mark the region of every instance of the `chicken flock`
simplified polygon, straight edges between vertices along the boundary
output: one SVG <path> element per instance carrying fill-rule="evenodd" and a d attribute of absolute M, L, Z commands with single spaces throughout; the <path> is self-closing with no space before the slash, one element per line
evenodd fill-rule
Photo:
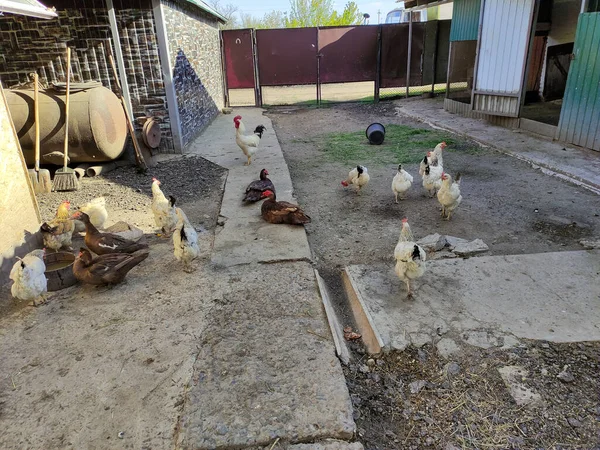
<path fill-rule="evenodd" d="M 58 251 L 65 248 L 71 250 L 73 233 L 86 231 L 84 241 L 87 248 L 81 247 L 73 265 L 73 274 L 80 282 L 95 285 L 114 285 L 123 281 L 127 273 L 147 258 L 150 254 L 148 244 L 137 242 L 141 236 L 134 236 L 125 232 L 117 233 L 102 232 L 108 217 L 104 197 L 99 197 L 80 207 L 72 215 L 70 201 L 62 201 L 53 220 L 43 223 L 40 228 L 45 248 L 41 250 L 34 250 L 16 262 L 10 273 L 12 295 L 17 299 L 43 302 L 46 298 L 47 286 L 45 256 L 47 250 Z M 182 209 L 175 206 L 177 198 L 163 194 L 159 179 L 153 178 L 151 210 L 157 227 L 164 236 L 172 235 L 174 257 L 188 273 L 193 271 L 192 263 L 200 254 L 197 232 Z M 462 201 L 460 189 L 461 176 L 457 174 L 454 180 L 443 168 L 443 153 L 446 143 L 442 142 L 424 157 L 419 167 L 423 187 L 432 198 L 436 194 L 442 210 L 442 217 L 449 220 Z M 243 202 L 250 203 L 264 200 L 261 207 L 261 216 L 267 222 L 275 224 L 304 225 L 312 221 L 297 204 L 276 200 L 276 190 L 267 170 L 261 169 L 259 179 L 249 184 L 244 193 Z M 396 275 L 406 284 L 408 296 L 412 296 L 411 281 L 422 276 L 425 271 L 426 252 L 414 240 L 407 219 L 403 219 L 399 240 L 394 251 Z M 266 129 L 263 125 L 257 126 L 252 135 L 246 135 L 241 116 L 235 116 L 234 123 L 237 143 L 247 160 L 245 165 L 250 165 Z M 396 202 L 405 198 L 414 181 L 413 177 L 399 164 L 391 186 Z M 371 180 L 366 166 L 358 165 L 349 171 L 348 176 L 341 184 L 345 187 L 353 187 L 359 195 Z"/>

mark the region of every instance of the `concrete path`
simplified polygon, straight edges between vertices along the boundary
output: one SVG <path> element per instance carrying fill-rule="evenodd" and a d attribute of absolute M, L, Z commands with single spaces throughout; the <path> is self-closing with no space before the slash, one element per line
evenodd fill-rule
<path fill-rule="evenodd" d="M 257 108 L 245 108 L 228 115 L 220 115 L 189 148 L 187 152 L 197 154 L 228 169 L 229 173 L 223 199 L 221 214 L 225 219 L 225 225 L 215 238 L 212 260 L 215 264 L 226 266 L 262 262 L 309 260 L 311 255 L 307 238 L 303 227 L 292 227 L 268 224 L 260 217 L 260 204 L 244 205 L 242 199 L 247 185 L 258 178 L 261 169 L 266 167 L 277 191 L 277 199 L 295 203 L 290 174 L 270 119 L 262 114 L 262 110 Z M 267 129 L 262 139 L 255 160 L 250 166 L 245 166 L 246 158 L 235 142 L 235 133 L 233 118 L 237 114 L 241 115 L 248 131 L 260 124 L 265 125 Z"/>
<path fill-rule="evenodd" d="M 418 346 L 428 343 L 436 343 L 446 334 L 454 340 L 485 347 L 515 344 L 518 338 L 539 339 L 560 342 L 600 340 L 600 284 L 597 277 L 600 272 L 600 251 L 574 251 L 568 252 L 505 256 L 487 256 L 465 259 L 439 260 L 428 263 L 426 275 L 415 282 L 416 293 L 414 299 L 407 299 L 405 287 L 393 272 L 393 262 L 386 266 L 350 266 L 345 269 L 358 292 L 358 296 L 365 306 L 367 319 L 384 348 L 403 349 L 411 343 Z M 442 342 L 443 352 L 454 344 L 448 340 Z"/>
<path fill-rule="evenodd" d="M 541 138 L 535 137 L 519 130 L 515 131 L 505 128 L 492 125 L 483 120 L 467 118 L 460 115 L 451 113 L 443 109 L 443 99 L 418 99 L 397 101 L 397 111 L 401 114 L 427 123 L 433 126 L 448 130 L 463 136 L 468 137 L 502 152 L 526 161 L 542 168 L 546 172 L 568 180 L 600 194 L 600 153 Z"/>
<path fill-rule="evenodd" d="M 362 449 L 362 444 L 346 442 L 353 438 L 355 427 L 348 390 L 322 304 L 314 271 L 310 263 L 311 254 L 304 227 L 265 224 L 260 215 L 260 203 L 246 206 L 241 201 L 247 184 L 258 178 L 261 168 L 267 168 L 280 200 L 294 201 L 291 177 L 270 120 L 258 109 L 242 109 L 231 114 L 219 116 L 188 150 L 229 169 L 220 213 L 225 219 L 224 227 L 216 233 L 211 259 L 214 290 L 198 295 L 212 295 L 214 305 L 206 319 L 207 326 L 198 345 L 199 350 L 177 429 L 178 448 L 197 449 L 248 448 L 269 447 L 279 438 L 278 448 L 296 448 L 293 444 L 313 441 L 316 449 Z M 236 145 L 233 118 L 239 112 L 249 130 L 262 123 L 267 128 L 255 161 L 249 167 L 244 165 L 246 158 Z"/>

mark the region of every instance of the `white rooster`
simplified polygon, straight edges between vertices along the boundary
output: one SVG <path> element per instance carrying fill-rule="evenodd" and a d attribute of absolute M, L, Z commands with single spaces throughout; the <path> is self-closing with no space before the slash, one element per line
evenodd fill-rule
<path fill-rule="evenodd" d="M 173 230 L 177 223 L 177 217 L 174 205 L 176 200 L 172 195 L 167 199 L 160 188 L 161 181 L 153 177 L 152 189 L 153 199 L 151 207 L 155 220 L 156 226 L 160 228 L 165 233 L 169 233 Z"/>
<path fill-rule="evenodd" d="M 358 192 L 369 183 L 370 179 L 370 175 L 368 174 L 368 170 L 366 166 L 359 165 L 351 170 L 350 171 L 347 179 L 340 183 L 345 187 L 347 187 L 351 184 L 356 186 Z"/>
<path fill-rule="evenodd" d="M 433 166 L 427 165 L 424 172 L 422 176 L 422 182 L 423 186 L 428 192 L 431 198 L 435 195 L 437 190 L 441 188 L 442 181 L 443 167 L 441 166 Z"/>
<path fill-rule="evenodd" d="M 407 172 L 403 169 L 401 163 L 398 166 L 398 171 L 395 176 L 392 182 L 392 190 L 395 196 L 395 203 L 398 203 L 398 196 L 402 201 L 405 197 L 405 193 L 409 190 L 411 186 L 413 181 L 413 177 Z"/>
<path fill-rule="evenodd" d="M 190 223 L 185 214 L 180 208 L 176 208 L 176 212 L 178 220 L 176 227 L 173 234 L 174 254 L 177 260 L 183 262 L 184 271 L 189 273 L 193 271 L 191 262 L 198 257 L 200 252 L 198 244 L 198 239 L 197 232 Z"/>
<path fill-rule="evenodd" d="M 442 207 L 442 217 L 450 220 L 452 212 L 459 206 L 462 200 L 462 196 L 460 190 L 461 174 L 457 173 L 455 182 L 453 181 L 451 176 L 446 173 L 442 173 L 442 184 L 437 194 L 438 200 Z"/>
<path fill-rule="evenodd" d="M 19 259 L 13 266 L 10 272 L 9 278 L 14 281 L 11 287 L 11 294 L 16 298 L 22 300 L 32 300 L 35 307 L 37 305 L 35 300 L 41 298 L 42 303 L 46 301 L 45 294 L 47 291 L 47 280 L 45 275 L 46 267 L 44 260 L 45 250 L 35 250 L 29 253 L 24 257 Z"/>
<path fill-rule="evenodd" d="M 410 281 L 421 277 L 425 271 L 426 254 L 423 248 L 415 243 L 410 227 L 406 218 L 402 220 L 402 227 L 399 240 L 395 248 L 394 255 L 396 260 L 395 271 L 400 280 L 406 284 L 408 293 L 408 297 L 412 297 L 412 291 L 410 285 Z"/>
<path fill-rule="evenodd" d="M 256 152 L 263 134 L 266 129 L 262 124 L 256 127 L 252 135 L 245 135 L 246 128 L 241 120 L 243 118 L 238 115 L 233 119 L 236 130 L 236 143 L 247 158 L 245 165 L 250 165 L 252 157 Z"/>
<path fill-rule="evenodd" d="M 442 142 L 437 144 L 433 151 L 434 152 L 428 152 L 428 156 L 429 164 L 435 166 L 443 166 L 443 151 L 447 146 L 446 142 Z"/>

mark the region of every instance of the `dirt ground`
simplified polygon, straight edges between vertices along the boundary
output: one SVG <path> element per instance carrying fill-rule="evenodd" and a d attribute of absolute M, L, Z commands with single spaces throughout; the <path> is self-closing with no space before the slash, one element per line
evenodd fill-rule
<path fill-rule="evenodd" d="M 488 149 L 466 153 L 447 147 L 444 157 L 444 169 L 450 173 L 462 172 L 461 189 L 463 200 L 451 221 L 441 219 L 437 198 L 429 198 L 422 187 L 417 164 L 408 164 L 405 168 L 415 178 L 407 199 L 395 205 L 391 185 L 399 161 L 388 164 L 378 163 L 379 146 L 372 146 L 373 158 L 345 164 L 331 158 L 322 149 L 328 133 L 363 131 L 371 123 L 377 121 L 387 124 L 400 124 L 423 128 L 428 126 L 394 115 L 393 102 L 376 105 L 348 104 L 322 108 L 272 108 L 267 112 L 273 122 L 291 172 L 298 201 L 312 218 L 312 223 L 306 227 L 319 268 L 330 270 L 348 265 L 391 260 L 398 237 L 402 218 L 407 217 L 416 238 L 436 233 L 470 239 L 480 238 L 489 245 L 491 254 L 519 254 L 582 249 L 579 240 L 600 235 L 600 197 L 581 188 L 543 174 L 526 163 Z M 349 188 L 344 189 L 340 183 L 356 163 L 368 166 L 371 181 L 360 196 Z"/>
<path fill-rule="evenodd" d="M 341 152 L 325 151 L 332 133 L 363 131 L 372 122 L 429 128 L 424 124 L 394 115 L 394 104 L 384 102 L 377 105 L 349 104 L 320 108 L 279 107 L 268 110 L 290 169 L 298 202 L 313 219 L 306 227 L 316 264 L 333 294 L 337 311 L 346 325 L 352 322 L 340 279 L 340 270 L 347 265 L 386 261 L 393 265 L 393 250 L 398 238 L 402 218 L 407 216 L 416 239 L 434 233 L 473 240 L 479 238 L 489 245 L 491 255 L 520 254 L 582 249 L 579 240 L 600 235 L 600 197 L 581 188 L 544 174 L 523 162 L 489 149 L 468 152 L 468 143 L 448 147 L 444 155 L 444 169 L 452 174 L 461 171 L 463 201 L 450 222 L 441 219 L 437 198 L 428 198 L 422 186 L 417 164 L 407 164 L 405 169 L 415 177 L 408 199 L 395 204 L 390 184 L 400 162 L 382 158 L 380 147 L 369 147 L 371 154 L 351 163 L 340 159 Z M 467 348 L 458 363 L 462 374 L 443 387 L 442 374 L 445 363 L 432 349 L 423 348 L 425 363 L 419 362 L 416 348 L 404 353 L 385 355 L 374 370 L 365 365 L 362 347 L 355 347 L 360 362 L 345 368 L 350 391 L 357 410 L 357 424 L 361 430 L 359 437 L 367 449 L 422 448 L 592 448 L 596 443 L 596 403 L 598 388 L 597 344 L 552 345 L 539 351 L 537 342 L 512 352 Z M 523 365 L 530 369 L 532 382 L 548 402 L 541 413 L 530 413 L 514 405 L 495 368 L 513 364 Z M 372 180 L 361 195 L 340 186 L 349 170 L 358 163 L 368 167 Z M 573 382 L 564 385 L 555 378 L 567 363 L 578 374 Z M 408 383 L 421 379 L 428 381 L 426 392 L 415 396 L 406 395 Z M 549 375 L 542 377 L 538 375 L 545 365 Z M 571 357 L 584 351 L 582 358 Z M 449 133 L 448 139 L 458 140 Z"/>
<path fill-rule="evenodd" d="M 404 352 L 393 352 L 375 360 L 362 356 L 344 368 L 358 426 L 358 437 L 367 449 L 398 449 L 415 450 L 424 448 L 453 450 L 464 449 L 600 449 L 597 432 L 600 413 L 597 399 L 599 366 L 597 357 L 600 347 L 599 343 L 560 344 L 541 342 L 527 342 L 509 351 L 471 348 L 455 360 L 445 361 L 429 345 L 417 350 L 412 347 Z M 524 385 L 542 396 L 543 403 L 534 407 L 519 406 L 512 399 L 497 369 L 506 366 L 521 366 L 527 373 L 522 380 Z M 557 378 L 565 368 L 570 377 Z M 354 351 L 363 352 L 357 344 Z"/>

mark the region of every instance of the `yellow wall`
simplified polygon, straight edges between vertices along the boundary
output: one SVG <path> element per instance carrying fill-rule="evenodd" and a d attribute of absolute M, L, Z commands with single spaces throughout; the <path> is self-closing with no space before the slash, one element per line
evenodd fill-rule
<path fill-rule="evenodd" d="M 4 93 L 0 85 L 0 219 L 0 285 L 8 280 L 8 274 L 15 260 L 15 256 L 22 256 L 38 244 L 38 234 L 30 235 L 38 231 L 40 223 L 39 212 L 19 146 L 14 134 L 5 99 Z"/>

